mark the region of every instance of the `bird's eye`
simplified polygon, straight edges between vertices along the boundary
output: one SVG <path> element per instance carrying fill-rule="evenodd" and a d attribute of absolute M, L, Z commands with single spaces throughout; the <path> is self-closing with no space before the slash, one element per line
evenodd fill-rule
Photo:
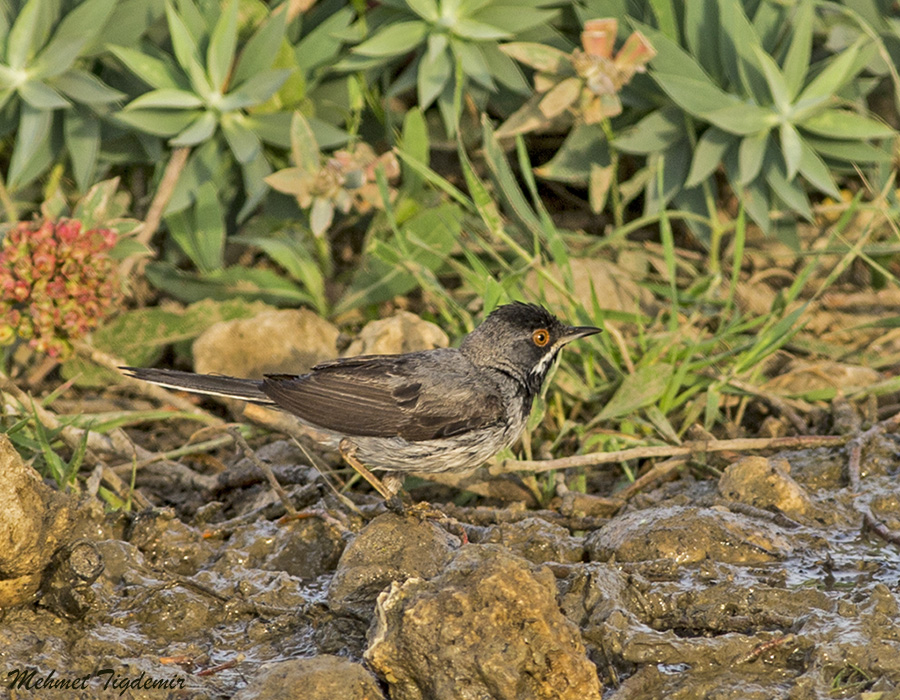
<path fill-rule="evenodd" d="M 548 330 L 542 328 L 534 331 L 532 337 L 533 343 L 539 347 L 543 347 L 547 345 L 550 339 L 550 335 Z"/>

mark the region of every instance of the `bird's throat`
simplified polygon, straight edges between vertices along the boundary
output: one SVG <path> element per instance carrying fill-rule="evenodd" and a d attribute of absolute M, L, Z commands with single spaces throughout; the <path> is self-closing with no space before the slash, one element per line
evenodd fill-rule
<path fill-rule="evenodd" d="M 540 391 L 544 381 L 559 353 L 561 346 L 553 349 L 541 358 L 528 374 L 526 378 L 526 384 L 529 390 L 532 395 L 537 395 Z"/>

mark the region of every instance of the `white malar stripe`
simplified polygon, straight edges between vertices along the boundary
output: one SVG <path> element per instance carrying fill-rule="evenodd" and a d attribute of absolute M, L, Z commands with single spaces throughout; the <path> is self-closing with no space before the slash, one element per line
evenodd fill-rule
<path fill-rule="evenodd" d="M 558 355 L 560 350 L 566 343 L 559 339 L 551 348 L 549 352 L 543 356 L 531 371 L 530 374 L 543 377 L 545 373 Z"/>

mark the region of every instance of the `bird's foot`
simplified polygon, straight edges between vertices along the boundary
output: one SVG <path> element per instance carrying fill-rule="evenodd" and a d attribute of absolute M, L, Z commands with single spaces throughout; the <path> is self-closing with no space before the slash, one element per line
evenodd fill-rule
<path fill-rule="evenodd" d="M 440 508 L 424 501 L 408 505 L 398 499 L 393 505 L 399 505 L 399 510 L 394 510 L 391 503 L 386 503 L 388 509 L 403 517 L 413 516 L 422 521 L 430 520 L 434 521 L 445 529 L 451 534 L 459 538 L 462 544 L 468 544 L 469 540 L 465 530 L 459 521 L 443 512 Z"/>
<path fill-rule="evenodd" d="M 409 508 L 403 501 L 399 494 L 395 494 L 385 500 L 385 506 L 388 511 L 397 515 L 403 517 L 409 513 Z"/>

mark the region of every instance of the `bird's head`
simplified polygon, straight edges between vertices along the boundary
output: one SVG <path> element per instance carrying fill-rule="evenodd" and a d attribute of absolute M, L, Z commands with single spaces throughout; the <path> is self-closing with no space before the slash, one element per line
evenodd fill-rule
<path fill-rule="evenodd" d="M 475 365 L 491 367 L 504 372 L 525 383 L 531 393 L 537 393 L 560 350 L 571 341 L 601 332 L 599 328 L 588 326 L 570 326 L 563 323 L 547 310 L 538 305 L 516 302 L 496 308 L 484 322 L 464 339 L 460 349 Z"/>

